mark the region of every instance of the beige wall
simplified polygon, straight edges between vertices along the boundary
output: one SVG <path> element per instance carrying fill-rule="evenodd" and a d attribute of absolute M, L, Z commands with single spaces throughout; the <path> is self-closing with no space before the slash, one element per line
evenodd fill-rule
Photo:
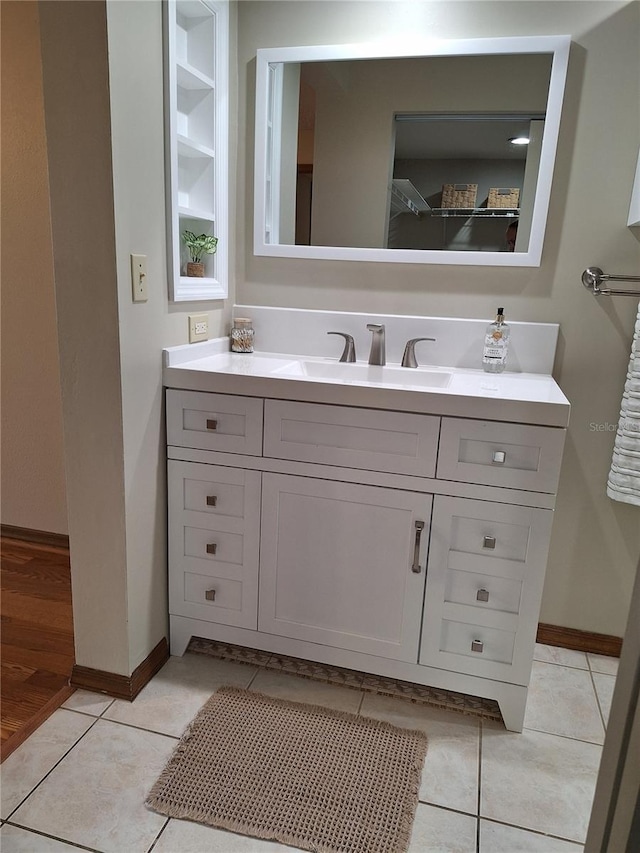
<path fill-rule="evenodd" d="M 227 332 L 233 291 L 229 302 L 174 304 L 168 302 L 164 201 L 162 18 L 160 2 L 66 2 L 40 3 L 52 210 L 66 446 L 69 471 L 69 517 L 77 664 L 129 675 L 166 633 L 166 497 L 161 348 L 188 342 L 188 313 L 207 311 L 212 338 Z M 130 253 L 147 255 L 149 301 L 134 305 L 131 300 Z"/>
<path fill-rule="evenodd" d="M 56 327 L 47 166 L 37 2 L 5 2 L 1 3 L 2 145 L 2 451 L 2 524 L 67 534 L 67 520 L 62 429 L 62 415 Z"/>
<path fill-rule="evenodd" d="M 640 4 L 608 2 L 335 2 L 246 2 L 239 3 L 239 122 L 238 299 L 241 303 L 343 310 L 490 318 L 497 304 L 505 305 L 508 316 L 515 320 L 560 322 L 561 334 L 554 375 L 572 404 L 572 418 L 566 447 L 542 611 L 542 622 L 619 636 L 623 634 L 633 578 L 640 551 L 640 515 L 637 508 L 609 500 L 604 491 L 614 436 L 604 425 L 617 422 L 637 305 L 633 299 L 596 299 L 580 285 L 581 270 L 594 263 L 611 272 L 637 274 L 640 261 L 639 233 L 626 225 L 640 138 L 639 52 Z M 303 44 L 384 40 L 422 32 L 428 36 L 455 38 L 537 34 L 570 34 L 574 40 L 544 254 L 540 269 L 481 268 L 317 261 L 253 257 L 252 252 L 253 146 L 256 48 Z"/>

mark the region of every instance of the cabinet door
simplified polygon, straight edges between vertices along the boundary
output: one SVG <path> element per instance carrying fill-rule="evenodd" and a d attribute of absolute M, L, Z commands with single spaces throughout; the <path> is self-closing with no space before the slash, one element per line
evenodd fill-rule
<path fill-rule="evenodd" d="M 260 473 L 219 466 L 170 460 L 168 464 L 169 529 L 169 595 L 170 613 L 202 620 L 255 629 L 257 622 L 260 490 Z"/>
<path fill-rule="evenodd" d="M 420 664 L 527 685 L 530 674 L 553 512 L 546 510 L 436 495 L 434 503 L 420 659 Z"/>
<path fill-rule="evenodd" d="M 433 497 L 397 490 L 268 473 L 263 476 L 259 625 L 260 631 L 399 660 L 417 662 L 418 648 L 425 579 L 425 561 Z"/>

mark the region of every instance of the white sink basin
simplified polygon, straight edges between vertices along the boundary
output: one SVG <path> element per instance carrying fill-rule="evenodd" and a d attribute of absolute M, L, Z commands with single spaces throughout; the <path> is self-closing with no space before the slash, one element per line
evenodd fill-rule
<path fill-rule="evenodd" d="M 407 368 L 395 366 L 374 366 L 362 363 L 346 363 L 303 360 L 293 362 L 275 371 L 279 375 L 299 376 L 348 383 L 360 383 L 409 387 L 436 388 L 445 388 L 451 383 L 452 373 L 442 370 L 423 368 Z"/>

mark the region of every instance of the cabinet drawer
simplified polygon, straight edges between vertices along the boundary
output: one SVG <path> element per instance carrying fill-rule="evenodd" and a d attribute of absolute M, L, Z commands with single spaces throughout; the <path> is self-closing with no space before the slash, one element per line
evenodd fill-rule
<path fill-rule="evenodd" d="M 231 533 L 227 531 L 213 530 L 198 528 L 184 525 L 183 529 L 184 533 L 184 541 L 183 545 L 184 555 L 214 562 L 227 564 L 230 569 L 234 567 L 241 567 L 243 555 L 243 535 L 239 533 Z"/>
<path fill-rule="evenodd" d="M 437 478 L 550 493 L 555 493 L 559 477 L 562 454 L 566 431 L 558 428 L 530 426 L 498 422 L 443 418 L 437 472 Z"/>
<path fill-rule="evenodd" d="M 208 621 L 221 621 L 220 614 L 224 611 L 231 611 L 239 614 L 242 610 L 242 582 L 189 572 L 184 572 L 184 603 L 192 604 L 209 609 L 213 614 Z"/>
<path fill-rule="evenodd" d="M 196 619 L 255 629 L 257 625 L 258 571 L 261 486 L 261 473 L 211 465 L 170 460 L 168 466 L 169 524 L 169 601 L 171 613 Z"/>
<path fill-rule="evenodd" d="M 484 661 L 489 661 L 511 665 L 513 658 L 516 633 L 489 627 L 444 620 L 441 625 L 440 651 Z"/>
<path fill-rule="evenodd" d="M 166 396 L 167 416 L 167 441 L 169 445 L 260 456 L 262 452 L 262 410 L 263 404 L 261 399 L 169 389 Z"/>
<path fill-rule="evenodd" d="M 514 578 L 506 578 L 472 572 L 449 569 L 446 573 L 444 599 L 445 603 L 459 604 L 477 608 L 481 610 L 493 611 L 517 614 L 520 609 L 522 586 L 522 581 Z"/>
<path fill-rule="evenodd" d="M 267 400 L 265 404 L 265 427 L 264 450 L 265 456 L 379 471 L 419 475 L 427 477 L 434 477 L 440 418 L 431 416 L 323 405 Z"/>

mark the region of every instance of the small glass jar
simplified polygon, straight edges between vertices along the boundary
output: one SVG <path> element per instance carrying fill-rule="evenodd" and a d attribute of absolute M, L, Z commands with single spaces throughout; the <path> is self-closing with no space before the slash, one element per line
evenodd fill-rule
<path fill-rule="evenodd" d="M 252 320 L 249 318 L 234 318 L 233 325 L 231 331 L 231 351 L 238 353 L 252 353 L 254 348 L 254 330 L 252 326 Z"/>

